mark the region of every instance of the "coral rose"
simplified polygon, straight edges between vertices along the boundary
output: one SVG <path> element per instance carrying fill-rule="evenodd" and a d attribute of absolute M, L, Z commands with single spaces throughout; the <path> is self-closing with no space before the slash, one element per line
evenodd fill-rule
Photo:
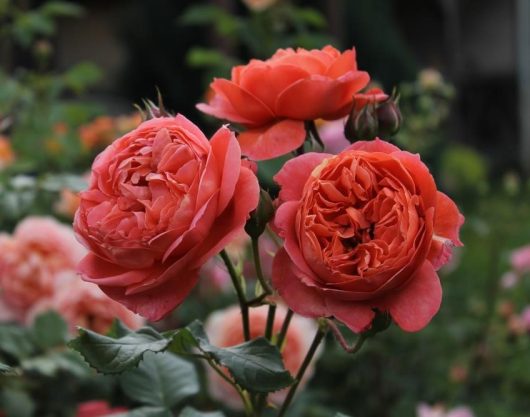
<path fill-rule="evenodd" d="M 353 95 L 366 86 L 369 81 L 369 74 L 357 69 L 356 56 L 354 48 L 341 53 L 330 45 L 321 50 L 289 49 L 280 49 L 268 60 L 252 60 L 246 65 L 233 67 L 231 79 L 215 79 L 210 85 L 213 95 L 208 104 L 202 103 L 197 106 L 201 111 L 219 118 L 242 124 L 248 129 L 238 136 L 243 154 L 255 160 L 270 159 L 287 153 L 296 149 L 303 144 L 306 136 L 304 121 L 320 118 L 332 120 L 346 116 L 351 109 Z"/>
<path fill-rule="evenodd" d="M 2 310 L 11 310 L 14 319 L 24 321 L 25 316 L 32 305 L 52 294 L 56 275 L 62 271 L 73 270 L 84 255 L 86 251 L 76 240 L 72 229 L 49 217 L 28 217 L 20 222 L 11 236 L 5 234 L 0 236 L 0 287 L 2 302 Z"/>
<path fill-rule="evenodd" d="M 93 400 L 95 401 L 90 401 L 79 404 L 77 410 L 76 417 L 103 417 L 115 415 L 128 411 L 125 407 L 119 407 L 111 408 L 109 404 L 105 401 Z"/>
<path fill-rule="evenodd" d="M 115 319 L 119 319 L 128 327 L 135 330 L 142 326 L 145 322 L 143 318 L 135 314 L 103 293 L 97 285 L 82 281 L 74 271 L 59 273 L 54 282 L 54 290 L 52 296 L 37 303 L 28 314 L 29 323 L 38 315 L 48 310 L 53 310 L 58 312 L 69 325 L 70 330 L 73 334 L 78 326 L 89 329 L 101 334 L 107 333 Z"/>
<path fill-rule="evenodd" d="M 291 320 L 282 349 L 282 356 L 286 368 L 291 374 L 295 375 L 300 367 L 311 344 L 318 325 L 313 320 L 294 315 Z M 241 312 L 239 306 L 232 306 L 222 310 L 216 311 L 210 315 L 205 324 L 205 329 L 212 344 L 221 347 L 233 346 L 245 342 L 241 322 Z M 235 389 L 210 368 L 209 370 L 210 390 L 213 397 L 235 409 L 242 409 L 241 400 Z M 268 313 L 268 306 L 261 306 L 249 310 L 250 334 L 252 339 L 263 336 L 265 331 Z M 274 334 L 279 333 L 287 312 L 286 307 L 278 304 L 273 329 Z M 314 369 L 313 365 L 322 352 L 322 346 L 320 346 L 302 380 L 299 388 L 302 388 L 312 375 Z M 269 395 L 269 400 L 278 405 L 282 403 L 287 393 L 287 388 Z"/>
<path fill-rule="evenodd" d="M 241 161 L 240 148 L 232 132 L 223 126 L 209 141 L 199 129 L 182 115 L 158 118 L 144 122 L 137 128 L 114 142 L 97 157 L 93 165 L 89 189 L 81 193 L 80 207 L 75 216 L 74 224 L 78 237 L 91 252 L 80 262 L 79 269 L 85 280 L 98 284 L 107 295 L 150 320 L 159 320 L 181 303 L 196 283 L 200 267 L 240 233 L 250 212 L 258 205 L 259 186 L 254 173 Z"/>
<path fill-rule="evenodd" d="M 296 313 L 311 317 L 334 317 L 356 332 L 363 331 L 371 325 L 375 309 L 388 313 L 401 328 L 408 331 L 417 331 L 424 327 L 438 310 L 441 302 L 441 287 L 436 270 L 449 260 L 452 245 L 461 245 L 458 235 L 463 219 L 456 206 L 446 195 L 438 191 L 431 175 L 418 156 L 405 152 L 386 142 L 377 139 L 369 142 L 358 142 L 337 155 L 309 153 L 288 161 L 274 179 L 282 186 L 274 224 L 285 241 L 284 246 L 276 255 L 273 268 L 273 283 L 286 302 Z"/>

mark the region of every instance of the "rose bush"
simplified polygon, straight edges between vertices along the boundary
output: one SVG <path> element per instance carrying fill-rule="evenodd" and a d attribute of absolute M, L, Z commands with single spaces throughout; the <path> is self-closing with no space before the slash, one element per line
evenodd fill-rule
<path fill-rule="evenodd" d="M 159 320 L 182 302 L 196 283 L 200 267 L 210 258 L 226 246 L 242 229 L 250 211 L 257 207 L 259 188 L 255 175 L 241 159 L 241 152 L 235 136 L 226 127 L 220 128 L 209 142 L 200 129 L 181 115 L 174 117 L 161 117 L 147 121 L 106 148 L 94 161 L 89 188 L 80 194 L 81 202 L 74 221 L 74 227 L 80 240 L 91 252 L 80 262 L 79 269 L 85 280 L 98 284 L 105 293 L 130 309 L 151 320 Z"/>
<path fill-rule="evenodd" d="M 424 327 L 439 309 L 442 292 L 436 270 L 450 259 L 452 245 L 461 245 L 458 235 L 463 218 L 452 200 L 437 190 L 434 180 L 420 158 L 383 141 L 377 139 L 369 142 L 358 142 L 337 155 L 309 153 L 293 159 L 286 163 L 275 178 L 281 188 L 274 225 L 285 240 L 284 248 L 279 251 L 274 260 L 273 283 L 290 308 L 302 315 L 312 317 L 335 317 L 357 333 L 370 327 L 376 310 L 388 313 L 401 328 L 408 331 L 417 331 Z"/>
<path fill-rule="evenodd" d="M 254 160 L 262 160 L 276 157 L 297 149 L 305 141 L 306 133 L 303 122 L 320 118 L 332 120 L 346 116 L 351 110 L 353 95 L 365 87 L 369 81 L 369 74 L 357 69 L 356 54 L 354 48 L 341 53 L 332 46 L 326 46 L 322 50 L 288 49 L 280 49 L 270 58 L 264 61 L 255 59 L 244 65 L 233 67 L 231 80 L 218 78 L 213 81 L 210 86 L 213 93 L 208 103 L 197 104 L 200 110 L 213 116 L 241 124 L 248 129 L 237 137 L 243 153 Z"/>

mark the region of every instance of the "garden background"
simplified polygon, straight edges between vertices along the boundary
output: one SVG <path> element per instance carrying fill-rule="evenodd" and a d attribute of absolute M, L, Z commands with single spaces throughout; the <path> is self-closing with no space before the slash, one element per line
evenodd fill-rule
<path fill-rule="evenodd" d="M 297 400 L 292 416 L 332 417 L 335 409 L 359 417 L 404 417 L 416 415 L 418 404 L 470 407 L 477 417 L 522 417 L 530 415 L 530 314 L 524 314 L 530 296 L 530 282 L 523 276 L 530 271 L 530 261 L 515 264 L 511 252 L 530 243 L 530 6 L 523 0 L 498 1 L 492 0 L 383 0 L 277 1 L 259 11 L 251 0 L 184 1 L 152 0 L 58 2 L 54 1 L 0 0 L 0 229 L 10 234 L 19 222 L 30 215 L 50 215 L 71 224 L 74 193 L 85 186 L 84 175 L 98 151 L 137 123 L 136 104 L 147 98 L 156 101 L 158 88 L 167 108 L 186 115 L 210 134 L 219 124 L 199 112 L 194 105 L 204 99 L 211 76 L 225 76 L 234 64 L 269 56 L 279 47 L 319 48 L 329 43 L 343 50 L 355 45 L 360 68 L 368 71 L 387 92 L 397 86 L 404 123 L 394 141 L 404 149 L 421 153 L 443 190 L 453 197 L 466 217 L 461 238 L 465 246 L 456 250 L 453 262 L 442 271 L 444 295 L 442 310 L 421 333 L 405 334 L 395 326 L 370 341 L 355 358 L 341 351 L 337 345 L 329 342 L 310 383 Z M 21 359 L 9 344 L 14 340 L 6 331 L 0 337 L 0 357 L 13 361 L 34 359 L 30 383 L 7 376 L 0 377 L 0 409 L 8 409 L 8 416 L 68 416 L 79 402 L 96 399 L 127 405 L 135 402 L 124 394 L 116 378 L 96 376 L 81 363 L 57 365 L 45 349 Z M 199 292 L 174 313 L 170 323 L 183 324 L 235 301 L 232 292 Z M 260 174 L 270 179 L 280 165 L 275 160 L 261 165 Z M 198 405 L 211 401 L 201 394 L 192 401 Z"/>

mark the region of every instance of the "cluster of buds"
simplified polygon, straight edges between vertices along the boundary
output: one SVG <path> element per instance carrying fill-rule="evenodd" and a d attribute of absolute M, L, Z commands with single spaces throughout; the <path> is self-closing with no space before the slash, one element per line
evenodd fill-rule
<path fill-rule="evenodd" d="M 398 104 L 399 96 L 395 91 L 390 97 L 378 88 L 373 88 L 364 93 L 356 94 L 353 99 L 353 106 L 346 123 L 344 132 L 347 139 L 351 142 L 359 140 L 370 140 L 379 137 L 385 138 L 394 135 L 399 130 L 402 119 Z"/>

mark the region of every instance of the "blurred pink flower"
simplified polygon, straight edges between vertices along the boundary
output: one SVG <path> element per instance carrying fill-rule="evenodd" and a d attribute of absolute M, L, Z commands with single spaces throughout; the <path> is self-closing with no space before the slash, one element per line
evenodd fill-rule
<path fill-rule="evenodd" d="M 57 273 L 66 270 L 73 270 L 84 255 L 86 251 L 75 239 L 72 229 L 51 218 L 45 217 L 28 217 L 19 224 L 12 235 L 0 234 L 0 296 L 3 306 L 2 310 L 9 310 L 14 318 L 21 321 L 25 321 L 25 315 L 31 306 L 43 298 L 51 296 L 54 286 L 54 279 Z M 3 315 L 0 319 L 5 319 Z"/>
<path fill-rule="evenodd" d="M 512 271 L 507 271 L 509 272 L 504 273 L 501 278 L 501 283 L 500 283 L 502 288 L 507 289 L 513 288 L 519 281 L 520 278 L 518 274 L 517 274 Z"/>
<path fill-rule="evenodd" d="M 513 251 L 511 254 L 510 260 L 512 268 L 517 272 L 521 273 L 530 272 L 530 245 L 526 245 Z"/>
<path fill-rule="evenodd" d="M 343 150 L 350 145 L 344 134 L 344 129 L 346 121 L 346 118 L 336 120 L 332 121 L 324 121 L 319 125 L 318 130 L 320 136 L 324 144 L 324 152 L 334 154 L 338 154 Z"/>
<path fill-rule="evenodd" d="M 77 410 L 76 417 L 103 417 L 115 415 L 127 411 L 127 409 L 123 407 L 119 407 L 111 408 L 109 404 L 105 401 L 100 401 L 96 400 L 94 401 L 90 401 L 79 404 Z"/>
<path fill-rule="evenodd" d="M 54 290 L 52 296 L 37 303 L 28 313 L 28 322 L 32 321 L 38 314 L 48 310 L 57 311 L 67 322 L 72 333 L 76 333 L 76 326 L 80 326 L 102 334 L 108 333 L 114 319 L 119 319 L 128 327 L 134 330 L 142 326 L 146 322 L 143 318 L 135 314 L 103 293 L 97 285 L 83 281 L 74 271 L 67 271 L 57 275 L 54 281 Z"/>
<path fill-rule="evenodd" d="M 519 317 L 520 317 L 521 322 L 524 327 L 526 331 L 530 331 L 530 305 L 528 306 L 526 306 L 522 311 Z"/>
<path fill-rule="evenodd" d="M 443 406 L 439 405 L 430 406 L 421 402 L 417 407 L 417 417 L 474 417 L 473 411 L 467 407 L 458 407 L 447 411 Z"/>
<path fill-rule="evenodd" d="M 315 321 L 295 315 L 291 321 L 282 350 L 282 355 L 286 368 L 294 375 L 298 370 L 310 346 L 317 328 Z M 244 342 L 241 317 L 239 306 L 231 306 L 226 309 L 213 312 L 206 322 L 205 328 L 212 344 L 222 347 L 233 346 Z M 210 391 L 213 397 L 234 409 L 242 409 L 241 400 L 234 388 L 213 371 L 209 371 Z M 250 328 L 251 338 L 263 336 L 265 330 L 268 312 L 267 305 L 250 309 Z M 279 333 L 287 312 L 286 308 L 282 305 L 278 305 L 273 329 L 273 333 Z M 312 375 L 314 363 L 321 353 L 322 349 L 320 347 L 315 355 L 312 363 L 306 372 L 299 388 L 302 388 Z M 287 393 L 286 389 L 270 394 L 269 399 L 273 404 L 281 404 Z"/>

